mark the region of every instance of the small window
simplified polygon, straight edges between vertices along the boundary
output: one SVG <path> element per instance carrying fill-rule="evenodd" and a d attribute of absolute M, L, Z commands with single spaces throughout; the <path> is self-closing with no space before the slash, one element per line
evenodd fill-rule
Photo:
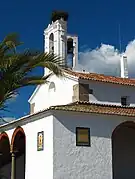
<path fill-rule="evenodd" d="M 121 96 L 121 105 L 125 106 L 129 105 L 129 98 L 127 96 L 123 96 L 122 98 Z"/>
<path fill-rule="evenodd" d="M 89 89 L 89 94 L 93 94 L 93 89 Z"/>
<path fill-rule="evenodd" d="M 49 92 L 55 92 L 56 90 L 55 83 L 53 82 L 51 82 L 49 86 Z"/>
<path fill-rule="evenodd" d="M 76 130 L 76 146 L 90 146 L 90 129 L 89 128 L 85 128 L 77 127 Z"/>

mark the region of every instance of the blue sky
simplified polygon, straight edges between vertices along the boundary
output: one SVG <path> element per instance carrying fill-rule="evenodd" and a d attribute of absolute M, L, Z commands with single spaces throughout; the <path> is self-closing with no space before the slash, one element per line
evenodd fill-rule
<path fill-rule="evenodd" d="M 119 48 L 119 44 L 118 29 L 120 23 L 121 29 L 122 50 L 125 50 L 129 42 L 134 40 L 135 34 L 135 1 L 117 0 L 85 0 L 81 1 L 73 0 L 64 1 L 60 0 L 55 1 L 55 0 L 50 1 L 40 0 L 25 0 L 21 1 L 15 0 L 9 0 L 5 1 L 2 1 L 0 7 L 1 26 L 0 29 L 0 39 L 2 40 L 7 33 L 13 32 L 17 32 L 21 35 L 21 40 L 25 43 L 24 48 L 30 48 L 43 50 L 43 32 L 49 23 L 51 11 L 55 9 L 68 11 L 69 15 L 68 28 L 69 33 L 73 33 L 78 34 L 79 38 L 79 50 L 83 52 L 85 50 L 90 49 L 94 49 L 102 43 L 105 44 L 109 44 L 115 48 Z M 10 103 L 9 107 L 10 113 L 3 113 L 4 116 L 9 116 L 17 118 L 26 114 L 29 112 L 29 106 L 27 101 L 31 94 L 34 88 L 32 87 L 27 87 L 19 91 L 19 95 L 14 102 Z M 42 74 L 42 70 L 36 72 Z"/>

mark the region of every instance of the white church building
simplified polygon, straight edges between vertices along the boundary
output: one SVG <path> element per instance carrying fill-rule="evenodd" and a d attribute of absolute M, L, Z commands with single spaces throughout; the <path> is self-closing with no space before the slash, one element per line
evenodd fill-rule
<path fill-rule="evenodd" d="M 67 60 L 68 52 L 72 56 L 72 60 L 70 66 L 73 69 L 64 71 L 65 77 L 59 78 L 53 75 L 49 78 L 49 83 L 37 86 L 29 100 L 30 106 L 30 114 L 12 122 L 0 126 L 0 177 L 3 179 L 75 179 L 135 179 L 135 80 L 128 78 L 126 57 L 121 57 L 121 77 L 107 76 L 100 74 L 85 72 L 78 72 L 73 70 L 78 62 L 78 36 L 67 35 L 67 22 L 61 18 L 49 24 L 44 32 L 45 38 L 45 52 L 51 52 L 61 56 Z M 49 70 L 45 69 L 45 74 L 49 74 Z"/>

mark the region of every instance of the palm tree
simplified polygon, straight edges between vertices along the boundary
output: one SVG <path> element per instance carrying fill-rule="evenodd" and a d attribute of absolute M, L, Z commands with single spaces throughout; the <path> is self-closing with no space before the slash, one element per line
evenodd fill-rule
<path fill-rule="evenodd" d="M 7 35 L 4 39 L 0 44 L 0 110 L 5 110 L 6 107 L 5 102 L 10 99 L 17 93 L 18 89 L 29 85 L 39 85 L 44 83 L 47 82 L 48 77 L 53 73 L 58 76 L 58 77 L 63 76 L 63 70 L 61 69 L 65 68 L 65 64 L 61 58 L 55 55 L 48 53 L 43 53 L 35 51 L 27 50 L 22 53 L 17 52 L 16 48 L 22 44 L 19 39 L 19 38 L 18 34 L 14 33 Z M 48 75 L 43 77 L 41 76 L 33 76 L 31 72 L 35 67 L 46 67 L 51 71 L 53 72 Z"/>

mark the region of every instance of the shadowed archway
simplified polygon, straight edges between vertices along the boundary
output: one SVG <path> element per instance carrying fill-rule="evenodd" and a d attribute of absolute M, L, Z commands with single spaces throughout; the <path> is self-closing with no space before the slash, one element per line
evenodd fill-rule
<path fill-rule="evenodd" d="M 3 179 L 10 179 L 11 177 L 11 161 L 10 148 L 10 144 L 8 136 L 5 132 L 4 132 L 0 134 L 0 178 Z"/>
<path fill-rule="evenodd" d="M 54 34 L 52 32 L 49 37 L 49 52 L 53 54 L 54 54 Z"/>
<path fill-rule="evenodd" d="M 73 66 L 73 58 L 74 54 L 73 56 L 74 51 L 73 53 L 74 49 L 73 42 L 73 38 L 68 38 L 67 41 L 67 66 L 70 68 L 74 67 Z"/>
<path fill-rule="evenodd" d="M 117 126 L 112 135 L 112 159 L 113 175 L 113 179 L 135 179 L 135 123 L 133 122 L 125 122 Z"/>
<path fill-rule="evenodd" d="M 15 155 L 15 162 L 14 167 L 15 175 L 15 179 L 25 179 L 25 141 L 26 139 L 25 134 L 22 128 L 21 127 L 17 127 L 13 134 L 11 142 L 12 150 Z"/>

